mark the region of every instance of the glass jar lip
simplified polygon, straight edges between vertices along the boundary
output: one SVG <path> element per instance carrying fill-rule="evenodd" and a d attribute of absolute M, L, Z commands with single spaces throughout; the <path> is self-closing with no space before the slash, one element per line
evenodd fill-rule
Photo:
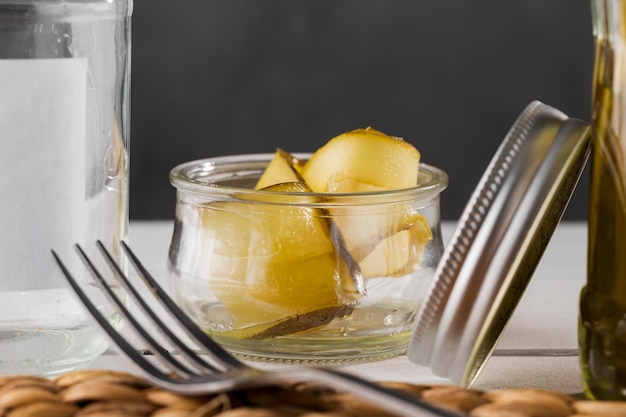
<path fill-rule="evenodd" d="M 341 193 L 298 192 L 269 191 L 219 184 L 219 180 L 234 179 L 240 177 L 253 176 L 261 172 L 273 157 L 275 153 L 252 153 L 248 154 L 228 155 L 195 160 L 179 164 L 170 171 L 170 182 L 177 190 L 192 193 L 199 197 L 206 197 L 227 196 L 247 200 L 263 200 L 263 197 L 271 196 L 272 203 L 296 203 L 306 201 L 307 205 L 314 201 L 324 205 L 330 201 L 339 204 L 349 204 L 354 201 L 362 204 L 421 199 L 428 199 L 438 195 L 448 187 L 448 176 L 446 172 L 432 165 L 420 163 L 418 185 L 410 188 L 391 190 Z M 310 157 L 312 153 L 292 153 L 297 159 L 306 160 Z"/>

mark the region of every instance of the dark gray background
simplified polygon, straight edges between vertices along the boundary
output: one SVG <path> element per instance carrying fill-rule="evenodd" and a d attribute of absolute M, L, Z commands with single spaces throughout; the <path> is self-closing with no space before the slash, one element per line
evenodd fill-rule
<path fill-rule="evenodd" d="M 589 1 L 580 0 L 219 0 L 135 0 L 133 23 L 131 158 L 131 219 L 173 218 L 176 192 L 169 183 L 168 172 L 176 164 L 193 159 L 237 153 L 272 152 L 276 146 L 289 151 L 313 151 L 335 135 L 359 127 L 371 126 L 409 141 L 421 151 L 423 161 L 443 168 L 450 175 L 450 185 L 442 197 L 442 214 L 445 219 L 457 219 L 486 166 L 517 116 L 533 100 L 540 100 L 578 118 L 589 121 L 593 47 Z M 570 219 L 586 218 L 587 181 L 585 177 L 565 216 Z"/>

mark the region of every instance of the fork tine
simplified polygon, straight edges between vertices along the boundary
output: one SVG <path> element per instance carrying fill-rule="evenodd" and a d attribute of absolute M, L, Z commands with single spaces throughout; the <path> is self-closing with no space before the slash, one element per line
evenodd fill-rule
<path fill-rule="evenodd" d="M 347 392 L 351 392 L 371 401 L 383 403 L 390 409 L 405 415 L 460 417 L 459 415 L 425 403 L 419 399 L 413 398 L 352 375 L 324 368 L 294 368 L 286 372 L 268 373 L 248 366 L 231 356 L 189 320 L 150 275 L 127 245 L 122 241 L 122 246 L 131 261 L 155 296 L 168 307 L 165 309 L 191 333 L 199 337 L 209 350 L 209 355 L 215 352 L 236 365 L 233 369 L 208 375 L 193 374 L 188 377 L 166 373 L 160 370 L 145 358 L 103 315 L 76 281 L 54 250 L 51 252 L 66 279 L 82 303 L 111 340 L 119 349 L 120 353 L 137 366 L 147 380 L 155 385 L 177 393 L 190 395 L 223 392 L 239 388 L 267 386 L 280 382 L 290 382 L 306 380 L 317 381 Z M 98 285 L 118 308 L 122 315 L 132 316 L 79 245 L 75 245 L 79 256 L 96 281 Z M 124 282 L 129 281 L 101 242 L 97 243 L 117 278 Z M 131 283 L 132 292 L 136 292 Z"/>
<path fill-rule="evenodd" d="M 104 317 L 83 290 L 71 274 L 56 252 L 52 249 L 52 254 L 66 279 L 88 311 L 113 342 L 119 349 L 121 353 L 127 357 L 131 362 L 136 364 L 145 374 L 155 380 L 164 380 L 176 383 L 169 376 L 163 373 L 144 358 L 111 324 L 108 319 Z"/>
<path fill-rule="evenodd" d="M 118 311 L 127 322 L 130 328 L 144 341 L 155 356 L 160 362 L 181 377 L 191 377 L 195 373 L 172 356 L 147 332 L 145 327 L 138 323 L 137 319 L 131 314 L 124 304 L 115 293 L 79 245 L 74 246 L 84 264 L 88 269 L 98 285 L 112 303 L 116 306 Z M 126 280 L 125 276 L 108 252 L 101 245 L 100 250 L 104 250 L 105 259 L 118 280 Z"/>
<path fill-rule="evenodd" d="M 181 355 L 189 361 L 196 367 L 204 372 L 213 373 L 216 369 L 204 361 L 190 349 L 162 322 L 139 294 L 134 285 L 132 285 L 113 257 L 99 240 L 96 245 L 117 279 L 128 292 L 132 299 L 141 310 L 159 330 L 163 336 L 181 350 Z M 137 334 L 147 343 L 149 348 L 154 350 L 155 356 L 175 368 L 177 373 L 185 377 L 189 377 L 195 374 L 195 372 L 182 364 L 172 356 L 146 331 L 144 326 L 140 325 L 134 317 L 124 305 L 99 273 L 89 266 L 101 287 L 115 304 Z M 78 247 L 80 254 L 83 259 L 91 264 L 82 250 Z"/>
<path fill-rule="evenodd" d="M 228 368 L 232 370 L 242 370 L 248 368 L 244 364 L 224 350 L 224 349 L 201 330 L 176 304 L 156 281 L 142 264 L 126 243 L 121 241 L 122 247 L 131 262 L 144 282 L 151 292 L 169 314 L 181 327 L 188 336 L 196 343 L 207 348 L 207 355 L 222 367 Z"/>

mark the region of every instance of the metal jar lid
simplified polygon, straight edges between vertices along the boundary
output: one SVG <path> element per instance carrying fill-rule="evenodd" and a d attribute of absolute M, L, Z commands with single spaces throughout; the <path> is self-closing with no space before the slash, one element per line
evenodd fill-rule
<path fill-rule="evenodd" d="M 439 264 L 427 296 L 418 313 L 416 326 L 408 350 L 409 360 L 419 364 L 429 366 L 434 374 L 464 386 L 471 385 L 488 359 L 520 299 L 574 191 L 589 156 L 591 135 L 589 125 L 569 117 L 552 107 L 534 100 L 520 115 L 495 154 L 466 207 Z"/>

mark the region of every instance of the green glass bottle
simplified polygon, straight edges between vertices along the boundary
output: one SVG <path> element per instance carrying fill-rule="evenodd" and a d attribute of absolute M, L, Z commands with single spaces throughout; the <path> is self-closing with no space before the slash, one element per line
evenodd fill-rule
<path fill-rule="evenodd" d="M 596 47 L 592 102 L 593 145 L 589 204 L 588 257 L 587 283 L 581 292 L 579 330 L 580 358 L 586 395 L 591 398 L 605 400 L 626 400 L 626 99 L 626 0 L 591 0 L 594 32 Z"/>

